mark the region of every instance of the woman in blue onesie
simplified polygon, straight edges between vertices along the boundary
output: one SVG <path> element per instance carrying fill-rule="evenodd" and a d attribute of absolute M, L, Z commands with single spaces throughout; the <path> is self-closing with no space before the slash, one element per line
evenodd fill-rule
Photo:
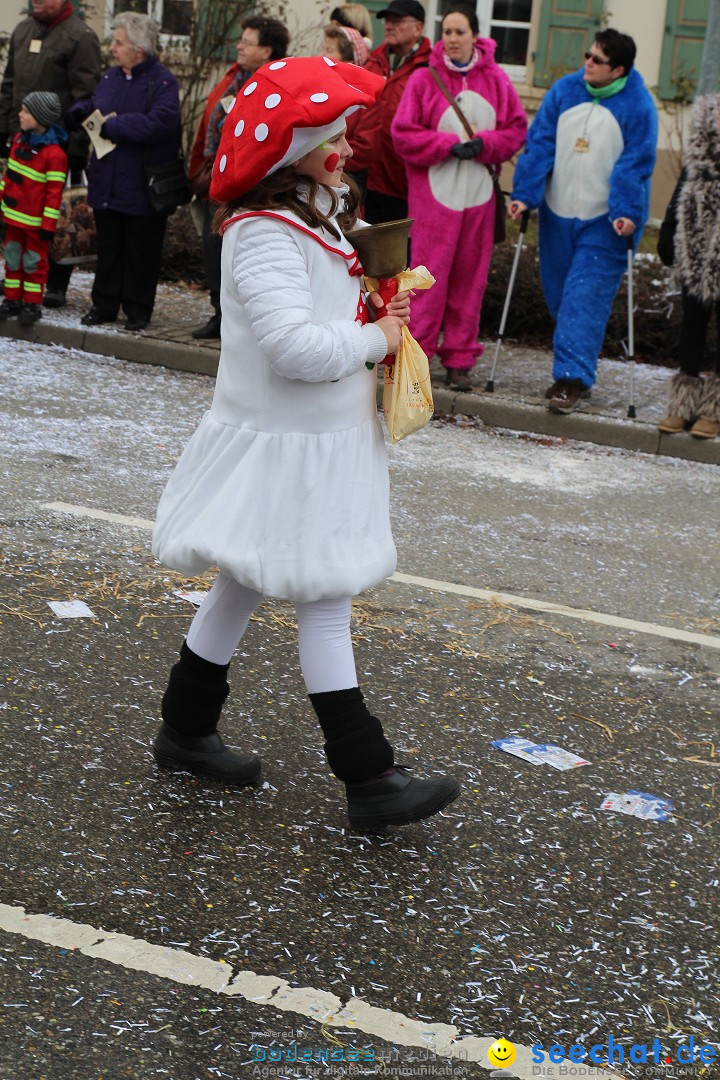
<path fill-rule="evenodd" d="M 636 249 L 649 213 L 650 180 L 655 163 L 657 136 L 657 111 L 640 75 L 633 67 L 636 50 L 633 39 L 610 28 L 597 34 L 582 69 L 559 80 L 547 93 L 529 131 L 526 148 L 517 165 L 509 214 L 515 220 L 527 209 L 539 208 L 539 244 L 542 282 L 548 308 L 555 319 L 553 385 L 545 392 L 551 412 L 571 413 L 595 381 L 597 361 L 614 298 L 627 264 L 627 236 L 631 235 Z"/>

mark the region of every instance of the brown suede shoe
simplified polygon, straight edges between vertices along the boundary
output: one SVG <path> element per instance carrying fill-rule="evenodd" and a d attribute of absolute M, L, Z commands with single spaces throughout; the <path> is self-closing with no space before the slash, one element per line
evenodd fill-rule
<path fill-rule="evenodd" d="M 554 396 L 548 402 L 548 409 L 552 412 L 565 415 L 575 410 L 578 406 L 582 398 L 583 392 L 586 388 L 577 380 L 560 380 L 558 384 L 558 388 Z"/>
<path fill-rule="evenodd" d="M 658 430 L 663 433 L 674 434 L 682 431 L 690 424 L 683 417 L 675 415 L 670 415 L 663 418 L 658 424 Z"/>
<path fill-rule="evenodd" d="M 699 438 L 710 439 L 716 438 L 720 432 L 720 422 L 705 416 L 701 416 L 690 429 L 690 434 L 695 437 Z"/>
<path fill-rule="evenodd" d="M 445 385 L 453 389 L 463 392 L 467 392 L 471 390 L 472 384 L 469 374 L 469 370 L 461 369 L 446 369 L 446 376 Z"/>
<path fill-rule="evenodd" d="M 566 380 L 560 380 L 555 382 L 544 391 L 544 397 L 549 400 L 553 398 L 560 389 L 562 384 Z M 581 396 L 584 399 L 591 397 L 591 388 L 583 388 Z"/>

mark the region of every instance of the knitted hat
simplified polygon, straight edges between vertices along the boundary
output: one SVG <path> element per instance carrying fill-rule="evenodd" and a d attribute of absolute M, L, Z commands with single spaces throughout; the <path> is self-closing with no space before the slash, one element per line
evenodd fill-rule
<path fill-rule="evenodd" d="M 367 60 L 369 55 L 369 50 L 362 35 L 357 29 L 342 25 L 337 28 L 349 39 L 353 49 L 354 59 L 354 63 L 362 67 Z"/>
<path fill-rule="evenodd" d="M 62 113 L 60 99 L 56 93 L 44 91 L 34 91 L 23 97 L 22 104 L 38 123 L 47 128 L 55 124 L 59 124 L 62 118 Z"/>
<path fill-rule="evenodd" d="M 218 202 L 233 202 L 264 179 L 286 165 L 292 164 L 342 130 L 345 118 L 356 110 L 372 106 L 386 82 L 382 77 L 351 64 L 335 62 L 325 57 L 298 57 L 273 61 L 260 67 L 243 87 L 228 111 L 215 161 L 210 192 L 211 199 Z"/>

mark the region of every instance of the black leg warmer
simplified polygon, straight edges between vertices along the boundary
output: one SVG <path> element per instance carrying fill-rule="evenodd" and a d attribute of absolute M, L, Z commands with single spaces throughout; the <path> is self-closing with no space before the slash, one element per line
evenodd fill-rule
<path fill-rule="evenodd" d="M 229 693 L 227 678 L 229 665 L 219 665 L 203 659 L 190 650 L 184 641 L 180 651 L 180 659 L 171 670 L 168 686 L 163 697 L 161 709 L 163 722 L 174 731 L 188 736 L 199 737 L 211 734 L 216 730 L 223 705 Z"/>
<path fill-rule="evenodd" d="M 324 748 L 330 767 L 337 778 L 347 783 L 357 783 L 372 779 L 394 766 L 393 748 L 385 737 L 380 721 L 370 714 L 358 687 L 338 691 L 310 694 L 309 698 L 316 713 L 326 740 Z"/>

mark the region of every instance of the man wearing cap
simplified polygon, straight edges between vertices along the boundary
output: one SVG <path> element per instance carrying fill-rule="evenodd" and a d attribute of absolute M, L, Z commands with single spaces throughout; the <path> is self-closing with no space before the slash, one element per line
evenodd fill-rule
<path fill-rule="evenodd" d="M 355 114 L 348 119 L 348 139 L 353 149 L 352 172 L 367 171 L 367 191 L 365 201 L 365 215 L 368 222 L 377 223 L 401 219 L 407 216 L 407 181 L 404 163 L 395 151 L 390 131 L 391 124 L 410 75 L 417 67 L 427 66 L 432 44 L 423 34 L 425 12 L 418 0 L 391 0 L 387 7 L 377 13 L 376 17 L 385 20 L 384 43 L 372 52 L 364 68 L 386 78 L 387 82 L 374 107 Z"/>
<path fill-rule="evenodd" d="M 32 90 L 58 94 L 63 117 L 75 102 L 92 97 L 100 77 L 102 66 L 99 42 L 94 32 L 74 13 L 71 0 L 32 0 L 32 14 L 22 20 L 14 29 L 10 38 L 7 62 L 0 89 L 0 157 L 6 157 L 12 137 L 18 129 L 18 115 L 23 101 Z M 47 307 L 64 306 L 65 294 L 72 267 L 51 263 L 44 303 Z M 87 160 L 88 142 L 83 130 L 71 135 L 67 149 L 70 171 L 76 173 L 84 169 Z"/>

